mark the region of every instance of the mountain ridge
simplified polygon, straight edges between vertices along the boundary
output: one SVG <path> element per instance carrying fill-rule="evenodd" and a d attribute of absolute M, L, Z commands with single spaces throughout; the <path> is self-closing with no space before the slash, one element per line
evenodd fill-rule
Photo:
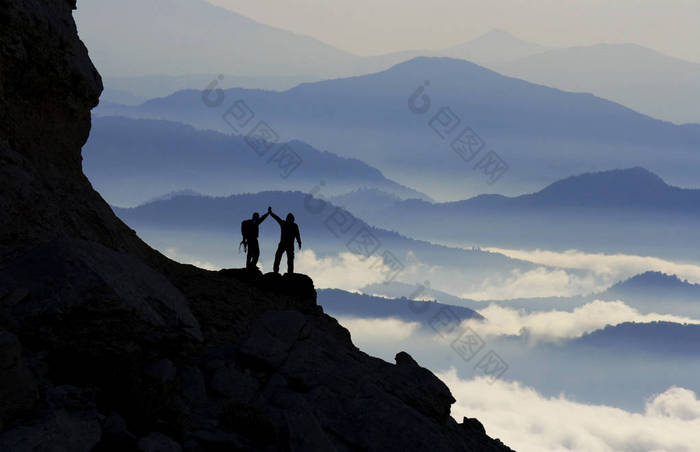
<path fill-rule="evenodd" d="M 340 157 L 330 152 L 316 149 L 306 143 L 296 140 L 277 143 L 266 155 L 260 155 L 251 145 L 246 136 L 228 135 L 213 131 L 200 131 L 189 125 L 163 120 L 138 120 L 120 117 L 99 117 L 94 119 L 92 134 L 85 146 L 83 168 L 93 184 L 112 205 L 136 205 L 166 192 L 188 189 L 212 195 L 221 195 L 239 192 L 278 189 L 294 189 L 308 191 L 320 184 L 328 195 L 343 193 L 359 187 L 377 187 L 403 197 L 431 199 L 425 195 L 386 178 L 381 171 L 357 159 Z M 295 161 L 273 162 L 270 157 L 281 149 L 291 149 L 297 159 L 296 166 L 287 168 L 286 164 Z"/>
<path fill-rule="evenodd" d="M 568 91 L 589 92 L 620 103 L 651 116 L 680 124 L 700 122 L 700 111 L 692 101 L 700 89 L 700 64 L 669 56 L 649 48 L 634 44 L 596 44 L 592 45 L 554 49 L 519 59 L 487 65 L 498 72 Z"/>
<path fill-rule="evenodd" d="M 374 74 L 302 84 L 284 92 L 266 92 L 238 89 L 224 90 L 224 96 L 230 104 L 241 99 L 280 134 L 301 139 L 318 148 L 329 149 L 340 156 L 358 158 L 379 169 L 389 178 L 422 192 L 435 199 L 452 200 L 495 189 L 498 193 L 511 195 L 528 191 L 586 169 L 591 171 L 640 166 L 655 172 L 676 185 L 691 185 L 698 178 L 689 170 L 700 158 L 695 151 L 700 144 L 700 125 L 679 126 L 652 118 L 613 102 L 583 93 L 569 93 L 505 76 L 475 64 L 456 59 L 419 57 Z M 190 124 L 196 127 L 226 130 L 227 124 L 220 119 L 228 104 L 218 109 L 205 107 L 198 91 L 186 91 L 162 99 L 152 100 L 140 107 L 98 107 L 96 115 L 120 115 L 134 117 L 160 117 Z M 477 163 L 492 149 L 506 164 L 506 172 L 493 177 Z M 461 147 L 456 141 L 467 126 L 483 141 L 476 156 Z M 411 110 L 409 101 L 419 104 L 422 96 L 412 97 L 420 87 L 428 100 L 428 111 L 422 114 Z M 441 131 L 435 118 L 439 113 L 451 116 L 452 123 Z M 675 159 L 658 159 L 666 151 L 677 155 Z M 549 164 L 552 158 L 558 159 L 556 167 Z"/>

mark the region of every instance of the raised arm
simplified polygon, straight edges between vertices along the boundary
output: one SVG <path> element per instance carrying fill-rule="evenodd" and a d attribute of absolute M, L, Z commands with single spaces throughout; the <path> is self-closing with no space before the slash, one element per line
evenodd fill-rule
<path fill-rule="evenodd" d="M 259 218 L 257 223 L 258 225 L 262 223 L 268 216 L 271 213 L 269 212 L 268 212 Z"/>
<path fill-rule="evenodd" d="M 283 220 L 271 211 L 269 211 L 269 214 L 281 225 L 283 224 Z"/>

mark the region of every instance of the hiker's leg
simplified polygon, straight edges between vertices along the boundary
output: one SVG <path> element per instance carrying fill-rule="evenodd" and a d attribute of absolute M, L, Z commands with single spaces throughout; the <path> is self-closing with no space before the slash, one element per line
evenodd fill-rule
<path fill-rule="evenodd" d="M 287 256 L 287 270 L 290 274 L 294 273 L 294 247 L 292 243 L 292 246 L 287 248 L 286 250 Z"/>
<path fill-rule="evenodd" d="M 274 261 L 273 270 L 275 273 L 279 273 L 279 267 L 282 255 L 284 251 L 284 247 L 280 243 L 276 252 Z"/>
<path fill-rule="evenodd" d="M 257 239 L 252 241 L 249 245 L 250 257 L 250 262 L 249 267 L 252 268 L 257 268 L 257 265 L 260 253 L 259 244 Z"/>

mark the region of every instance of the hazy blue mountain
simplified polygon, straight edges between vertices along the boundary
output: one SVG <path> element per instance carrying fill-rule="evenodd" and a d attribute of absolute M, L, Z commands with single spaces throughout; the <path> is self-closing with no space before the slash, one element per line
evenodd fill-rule
<path fill-rule="evenodd" d="M 430 266 L 441 266 L 435 281 L 437 287 L 441 277 L 448 279 L 460 278 L 459 283 L 464 285 L 477 284 L 487 277 L 516 270 L 525 271 L 534 268 L 534 264 L 508 258 L 500 254 L 481 251 L 450 248 L 412 239 L 391 231 L 371 227 L 362 220 L 331 204 L 300 192 L 271 192 L 244 194 L 225 197 L 177 196 L 167 200 L 152 202 L 133 208 L 114 208 L 114 212 L 153 246 L 164 251 L 174 246 L 184 255 L 194 256 L 222 266 L 233 266 L 241 258 L 235 253 L 240 239 L 240 223 L 254 212 L 263 212 L 269 204 L 282 216 L 293 211 L 300 228 L 304 249 L 312 249 L 320 258 L 346 253 L 353 253 L 362 258 L 365 252 L 386 258 L 385 252 L 389 252 L 407 269 L 418 262 Z M 279 239 L 279 227 L 271 218 L 260 225 L 260 237 L 263 254 L 268 261 Z M 373 237 L 367 246 L 358 246 L 368 236 Z"/>
<path fill-rule="evenodd" d="M 512 197 L 497 195 L 481 195 L 462 201 L 442 203 L 418 202 L 398 199 L 380 190 L 358 190 L 333 198 L 345 203 L 353 209 L 360 210 L 365 205 L 369 211 L 373 202 L 383 208 L 392 203 L 396 206 L 436 208 L 458 212 L 473 208 L 499 210 L 504 208 L 520 210 L 543 209 L 576 209 L 581 208 L 604 209 L 629 209 L 635 211 L 645 211 L 649 210 L 682 213 L 686 213 L 690 216 L 700 215 L 700 189 L 685 189 L 669 185 L 657 175 L 643 168 L 634 168 L 604 171 L 571 176 L 553 183 L 541 190 L 534 193 Z"/>
<path fill-rule="evenodd" d="M 201 78 L 198 74 L 229 74 L 240 79 L 232 84 L 224 81 L 223 85 L 230 87 L 242 81 L 241 86 L 280 89 L 294 79 L 315 79 L 362 74 L 382 70 L 413 57 L 434 52 L 409 51 L 369 57 L 356 56 L 313 38 L 263 24 L 227 9 L 215 6 L 203 0 L 126 0 L 118 3 L 106 0 L 94 0 L 82 6 L 74 13 L 81 38 L 91 50 L 91 56 L 111 88 L 131 89 L 137 94 L 151 82 L 161 80 L 169 84 L 175 81 L 170 76 L 180 77 L 179 82 Z M 180 86 L 179 89 L 200 87 L 198 82 L 196 86 Z M 161 92 L 165 87 L 150 87 Z M 129 33 L 123 32 L 126 25 Z"/>
<path fill-rule="evenodd" d="M 653 117 L 679 123 L 700 123 L 700 106 L 697 101 L 700 96 L 700 64 L 690 62 L 667 56 L 650 49 L 632 44 L 598 44 L 598 45 L 549 50 L 545 52 L 524 56 L 520 59 L 485 64 L 501 73 L 533 82 L 569 91 L 588 92 L 606 98 Z"/>
<path fill-rule="evenodd" d="M 608 326 L 601 330 L 595 331 L 573 341 L 573 345 L 603 348 L 608 352 L 640 351 L 653 353 L 689 355 L 700 355 L 700 325 L 665 322 L 637 323 L 628 322 L 614 326 Z"/>
<path fill-rule="evenodd" d="M 377 170 L 358 160 L 339 157 L 329 152 L 320 151 L 302 142 L 294 141 L 287 143 L 300 159 L 298 168 L 286 167 L 288 160 L 270 160 L 281 147 L 279 145 L 262 156 L 249 146 L 244 137 L 227 135 L 211 131 L 199 131 L 190 126 L 172 122 L 156 120 L 137 120 L 119 117 L 95 118 L 91 135 L 84 149 L 84 169 L 93 184 L 110 203 L 123 206 L 134 206 L 167 192 L 189 189 L 205 194 L 220 195 L 276 189 L 283 190 L 297 189 L 307 192 L 324 181 L 323 191 L 329 195 L 347 192 L 362 187 L 374 187 L 404 198 L 428 199 L 425 195 L 387 179 Z"/>
<path fill-rule="evenodd" d="M 483 319 L 483 317 L 474 311 L 465 307 L 450 305 L 433 301 L 415 301 L 405 296 L 401 298 L 385 298 L 355 293 L 334 289 L 323 289 L 317 291 L 318 303 L 323 307 L 325 312 L 333 316 L 341 316 L 365 318 L 394 318 L 409 322 L 419 322 L 424 328 L 430 328 L 430 322 L 441 309 L 448 309 L 455 315 L 451 318 L 456 318 L 460 321 L 468 319 Z"/>
<path fill-rule="evenodd" d="M 116 75 L 125 73 L 124 66 L 133 67 L 133 56 L 122 66 L 103 78 L 107 90 L 101 98 L 106 101 L 127 105 L 135 105 L 148 98 L 163 97 L 183 89 L 202 89 L 225 72 L 218 87 L 275 90 L 285 90 L 306 82 L 318 81 L 331 76 L 350 76 L 376 72 L 419 56 L 446 56 L 465 59 L 482 64 L 514 60 L 547 50 L 547 47 L 525 42 L 502 30 L 494 30 L 473 40 L 442 50 L 409 50 L 374 56 L 360 57 L 337 51 L 333 58 L 328 55 L 330 46 L 309 45 L 310 39 L 303 39 L 289 32 L 291 44 L 299 47 L 291 50 L 303 54 L 306 62 L 318 60 L 326 63 L 320 66 L 311 64 L 300 68 L 294 65 L 267 73 L 261 68 L 256 69 L 256 63 L 269 64 L 270 55 L 260 55 L 255 46 L 234 49 L 245 55 L 251 66 L 230 65 L 228 61 L 207 62 L 204 66 L 217 72 L 205 73 L 190 73 L 194 70 L 202 72 L 202 66 L 192 66 L 184 72 L 169 73 L 159 67 L 153 68 L 151 61 L 142 61 L 132 70 L 136 73 L 130 76 Z M 102 35 L 103 30 L 98 34 L 96 23 L 103 21 L 105 16 L 95 17 L 100 11 L 113 12 L 114 4 L 101 5 L 99 0 L 85 10 L 81 7 L 80 14 L 85 16 L 81 32 L 85 39 L 98 41 L 102 45 L 95 51 L 99 59 L 102 52 L 114 58 L 117 51 Z M 256 29 L 254 21 L 224 10 L 222 14 L 234 23 L 245 21 L 250 28 L 234 33 L 248 33 L 254 40 L 258 34 L 264 36 L 270 34 L 270 28 L 260 24 Z M 170 56 L 170 60 L 193 58 L 162 42 L 149 42 L 151 52 Z M 164 14 L 161 20 L 176 23 L 185 19 L 177 12 L 183 7 L 175 1 L 169 3 L 159 0 L 170 14 Z M 186 10 L 197 9 L 195 16 L 205 16 L 211 12 L 212 5 L 201 2 L 190 2 Z M 152 32 L 149 28 L 137 31 L 151 36 Z M 207 41 L 207 46 L 218 47 L 219 43 Z M 132 27 L 146 24 L 138 20 Z M 119 10 L 120 15 L 129 14 L 129 11 Z M 123 39 L 122 35 L 113 38 L 119 42 Z M 158 14 L 157 10 L 151 10 L 151 14 Z M 284 34 L 280 29 L 278 37 Z M 111 60 L 103 63 L 111 65 Z"/>
<path fill-rule="evenodd" d="M 535 193 L 513 197 L 497 195 L 483 195 L 457 202 L 435 203 L 416 200 L 392 200 L 390 196 L 372 191 L 362 191 L 346 194 L 335 201 L 355 214 L 380 227 L 393 229 L 416 238 L 426 239 L 435 237 L 435 231 L 439 229 L 441 242 L 465 246 L 516 248 L 577 249 L 609 253 L 622 252 L 627 253 L 693 259 L 697 257 L 694 249 L 686 244 L 700 242 L 700 190 L 679 188 L 669 185 L 656 175 L 642 168 L 631 168 L 578 175 L 558 181 Z"/>
<path fill-rule="evenodd" d="M 397 281 L 394 281 L 387 284 L 383 283 L 375 284 L 371 284 L 361 288 L 361 292 L 370 296 L 390 298 L 400 298 L 407 297 L 411 294 L 418 294 L 413 296 L 435 300 L 439 303 L 444 304 L 448 304 L 454 306 L 467 307 L 473 310 L 479 308 L 479 302 L 461 298 L 443 291 L 426 286 L 424 281 L 418 281 L 413 285 Z"/>
<path fill-rule="evenodd" d="M 315 73 L 327 73 L 327 66 L 333 67 L 340 63 L 353 59 L 352 55 L 312 38 L 261 24 L 228 10 L 210 4 L 202 0 L 128 0 L 117 2 L 106 0 L 94 0 L 83 4 L 75 14 L 80 36 L 89 48 L 96 67 L 107 76 L 135 76 L 165 74 L 182 75 L 201 73 L 249 75 L 299 75 Z"/>
<path fill-rule="evenodd" d="M 499 72 L 549 86 L 574 91 L 590 92 L 658 118 L 679 122 L 700 122 L 699 108 L 693 100 L 697 98 L 700 88 L 698 65 L 669 57 L 639 46 L 602 44 L 593 46 L 554 49 L 523 41 L 502 30 L 494 30 L 473 40 L 438 50 L 412 50 L 368 57 L 356 56 L 312 38 L 265 25 L 229 10 L 217 7 L 202 0 L 130 0 L 119 2 L 94 0 L 81 6 L 75 14 L 81 37 L 91 50 L 92 57 L 104 76 L 108 88 L 147 98 L 168 95 L 180 89 L 202 89 L 220 74 L 228 74 L 220 85 L 226 88 L 237 87 L 255 89 L 287 89 L 299 83 L 328 78 L 353 76 L 377 72 L 419 56 L 445 56 L 464 59 L 489 67 Z M 125 104 L 135 104 L 124 97 L 105 96 L 105 100 Z M 128 24 L 129 33 L 124 33 L 124 24 Z"/>
<path fill-rule="evenodd" d="M 120 89 L 105 87 L 105 88 L 101 95 L 100 100 L 102 104 L 106 103 L 113 104 L 128 105 L 132 106 L 139 105 L 146 101 L 149 97 L 142 97 L 136 94 L 131 90 Z"/>
<path fill-rule="evenodd" d="M 490 340 L 489 344 L 510 365 L 508 378 L 536 387 L 553 398 L 565 393 L 579 401 L 598 404 L 609 404 L 637 411 L 644 411 L 644 401 L 650 396 L 666 391 L 670 385 L 668 375 L 672 375 L 673 385 L 699 391 L 697 373 L 700 369 L 697 344 L 700 339 L 700 325 L 683 325 L 664 322 L 647 323 L 626 323 L 601 329 L 561 344 L 529 346 L 520 339 Z"/>
<path fill-rule="evenodd" d="M 602 292 L 565 297 L 520 298 L 508 300 L 483 300 L 479 301 L 463 298 L 429 287 L 413 285 L 395 281 L 388 284 L 372 284 L 364 287 L 360 290 L 367 295 L 394 298 L 404 297 L 408 294 L 419 292 L 423 296 L 447 304 L 464 307 L 474 310 L 479 310 L 493 303 L 503 306 L 528 312 L 557 310 L 562 311 L 572 311 L 576 308 L 595 300 L 612 301 L 621 301 L 645 314 L 649 313 L 670 314 L 700 319 L 700 285 L 681 280 L 675 275 L 669 275 L 659 272 L 649 271 L 619 282 Z"/>
<path fill-rule="evenodd" d="M 364 206 L 373 211 L 394 206 L 394 204 L 402 200 L 400 197 L 382 190 L 373 188 L 361 188 L 339 195 L 330 197 L 329 200 L 335 204 L 343 207 L 352 208 L 356 208 L 355 210 L 362 210 Z"/>
<path fill-rule="evenodd" d="M 700 284 L 696 284 L 690 283 L 686 280 L 682 280 L 675 275 L 666 274 L 661 272 L 653 272 L 649 271 L 635 276 L 624 281 L 618 283 L 608 289 L 605 293 L 608 296 L 615 296 L 626 297 L 633 296 L 639 298 L 650 298 L 657 299 L 661 297 L 686 298 L 700 303 Z"/>
<path fill-rule="evenodd" d="M 394 180 L 422 191 L 435 198 L 458 199 L 488 191 L 515 194 L 531 191 L 574 173 L 633 166 L 645 166 L 677 185 L 693 185 L 698 179 L 694 169 L 700 162 L 700 125 L 678 126 L 653 119 L 589 94 L 568 93 L 504 76 L 466 61 L 444 58 L 417 58 L 377 74 L 305 84 L 284 92 L 272 92 L 236 89 L 227 91 L 219 107 L 206 107 L 200 91 L 182 91 L 166 98 L 152 100 L 137 108 L 98 107 L 97 113 L 173 119 L 203 128 L 232 130 L 222 116 L 236 100 L 243 99 L 256 117 L 247 127 L 253 129 L 256 120 L 264 120 L 279 136 L 302 139 L 316 147 L 330 150 L 343 156 L 362 159 Z M 468 125 L 487 143 L 478 155 L 470 160 L 465 150 L 463 159 L 450 146 Z M 495 165 L 487 165 L 490 150 L 495 150 L 510 168 L 492 187 Z M 430 109 L 422 115 L 409 109 L 409 99 L 414 93 L 413 110 L 420 112 L 423 101 L 417 88 L 423 88 L 430 101 Z M 445 126 L 449 121 L 442 107 L 448 107 L 461 119 Z M 673 154 L 673 159 L 660 157 Z"/>
<path fill-rule="evenodd" d="M 133 105 L 137 104 L 127 96 L 123 98 L 127 101 L 120 101 L 119 92 L 123 95 L 131 93 L 140 100 L 138 104 L 155 97 L 164 97 L 181 90 L 190 89 L 203 89 L 222 74 L 209 74 L 173 75 L 166 74 L 135 76 L 106 77 L 102 80 L 107 88 L 100 99 L 127 105 Z M 271 75 L 245 76 L 226 74 L 220 81 L 220 88 L 236 88 L 275 90 L 286 90 L 305 82 L 311 82 L 321 80 L 321 76 L 287 76 Z"/>
<path fill-rule="evenodd" d="M 508 62 L 528 57 L 550 50 L 551 48 L 519 39 L 510 33 L 504 30 L 494 29 L 485 34 L 467 42 L 450 47 L 441 51 L 442 55 L 454 58 L 459 58 L 474 62 L 482 65 L 495 64 L 501 62 Z"/>
<path fill-rule="evenodd" d="M 620 282 L 599 294 L 595 294 L 595 298 L 606 300 L 623 300 L 629 305 L 644 313 L 667 313 L 694 318 L 700 318 L 700 286 L 681 279 L 674 275 L 665 274 L 660 272 L 646 272 Z"/>

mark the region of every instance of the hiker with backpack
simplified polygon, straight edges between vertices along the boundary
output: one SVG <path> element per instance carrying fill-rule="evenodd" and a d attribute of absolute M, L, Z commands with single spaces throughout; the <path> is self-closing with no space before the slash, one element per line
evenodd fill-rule
<path fill-rule="evenodd" d="M 257 269 L 257 264 L 260 254 L 260 250 L 258 241 L 259 231 L 259 226 L 268 216 L 272 208 L 268 208 L 268 212 L 261 217 L 256 211 L 253 215 L 251 219 L 245 220 L 241 223 L 241 228 L 242 240 L 239 246 L 243 245 L 244 249 L 247 253 L 246 260 L 246 268 L 251 269 Z"/>

